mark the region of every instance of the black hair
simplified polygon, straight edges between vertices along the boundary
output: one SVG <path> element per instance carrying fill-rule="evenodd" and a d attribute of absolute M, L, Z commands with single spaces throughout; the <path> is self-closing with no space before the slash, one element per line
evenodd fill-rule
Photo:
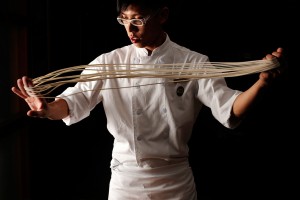
<path fill-rule="evenodd" d="M 166 6 L 168 6 L 168 0 L 117 0 L 117 13 L 119 13 L 126 9 L 128 6 L 132 4 L 140 6 L 142 10 L 156 11 Z"/>

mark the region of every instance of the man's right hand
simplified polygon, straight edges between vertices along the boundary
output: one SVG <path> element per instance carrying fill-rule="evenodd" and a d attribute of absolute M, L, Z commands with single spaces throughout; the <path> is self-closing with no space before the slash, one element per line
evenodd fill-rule
<path fill-rule="evenodd" d="M 17 80 L 17 86 L 19 87 L 12 87 L 12 91 L 21 98 L 24 99 L 30 108 L 30 109 L 27 113 L 28 116 L 33 117 L 47 118 L 48 116 L 48 104 L 46 100 L 44 98 L 35 96 L 29 93 L 27 89 L 33 86 L 33 83 L 31 79 L 26 76 L 21 77 L 23 78 Z"/>

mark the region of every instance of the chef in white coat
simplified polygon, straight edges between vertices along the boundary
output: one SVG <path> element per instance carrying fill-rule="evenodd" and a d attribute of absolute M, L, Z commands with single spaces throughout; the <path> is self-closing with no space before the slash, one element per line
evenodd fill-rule
<path fill-rule="evenodd" d="M 197 195 L 193 172 L 189 164 L 189 149 L 187 144 L 191 136 L 193 126 L 199 112 L 204 105 L 210 108 L 214 117 L 226 127 L 232 129 L 238 126 L 244 116 L 254 103 L 265 87 L 269 86 L 269 82 L 280 74 L 280 69 L 260 73 L 256 82 L 247 91 L 239 91 L 228 87 L 224 78 L 208 78 L 196 80 L 175 81 L 165 78 L 105 78 L 94 81 L 79 82 L 73 87 L 69 87 L 52 102 L 48 103 L 42 98 L 32 97 L 26 91 L 25 86 L 32 86 L 31 78 L 23 77 L 17 81 L 18 87 L 12 87 L 13 92 L 25 100 L 32 109 L 27 112 L 28 116 L 48 118 L 54 120 L 63 120 L 68 126 L 78 122 L 87 117 L 97 104 L 102 102 L 107 119 L 107 128 L 114 138 L 111 165 L 111 177 L 109 193 L 109 200 L 142 200 L 147 199 L 170 200 L 197 200 Z M 172 41 L 168 34 L 164 31 L 163 27 L 168 18 L 169 9 L 163 0 L 118 0 L 117 4 L 118 14 L 117 20 L 125 29 L 131 44 L 100 55 L 90 62 L 90 64 L 116 64 L 115 67 L 95 67 L 95 71 L 85 69 L 82 74 L 93 73 L 98 70 L 105 71 L 114 71 L 119 64 L 148 64 L 140 66 L 145 68 L 164 67 L 158 64 L 191 63 L 200 66 L 204 63 L 210 62 L 208 56 L 191 50 Z M 272 54 L 268 54 L 264 59 L 271 59 L 282 55 L 282 48 L 278 48 Z M 200 22 L 196 18 L 195 23 Z"/>

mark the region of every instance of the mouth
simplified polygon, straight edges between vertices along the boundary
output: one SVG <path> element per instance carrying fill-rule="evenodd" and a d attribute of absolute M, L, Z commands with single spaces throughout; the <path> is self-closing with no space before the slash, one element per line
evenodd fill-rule
<path fill-rule="evenodd" d="M 133 43 L 138 43 L 141 39 L 142 38 L 136 37 L 130 37 L 130 41 Z"/>

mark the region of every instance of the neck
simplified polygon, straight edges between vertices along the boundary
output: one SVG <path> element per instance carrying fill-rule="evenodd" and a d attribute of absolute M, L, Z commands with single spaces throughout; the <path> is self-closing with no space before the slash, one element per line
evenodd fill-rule
<path fill-rule="evenodd" d="M 165 42 L 166 38 L 166 36 L 167 36 L 165 32 L 161 32 L 161 34 L 159 34 L 157 38 L 152 42 L 152 44 L 145 47 L 147 49 L 148 53 L 149 57 L 155 49 L 160 46 Z"/>

